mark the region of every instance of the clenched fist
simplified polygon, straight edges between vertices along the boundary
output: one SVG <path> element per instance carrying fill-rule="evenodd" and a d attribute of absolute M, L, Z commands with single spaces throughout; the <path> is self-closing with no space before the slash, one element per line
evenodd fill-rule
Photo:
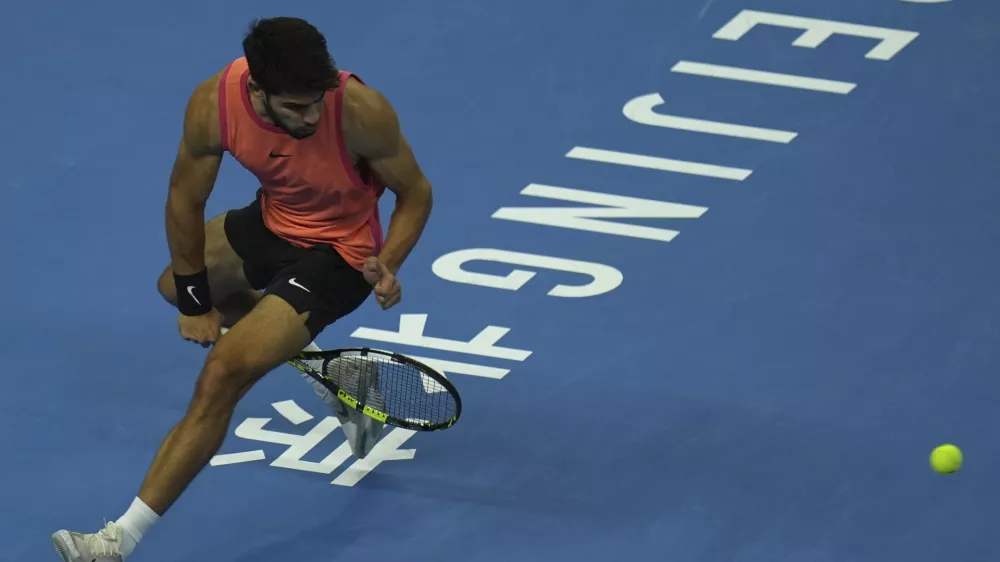
<path fill-rule="evenodd" d="M 178 323 L 180 332 L 183 339 L 197 343 L 206 348 L 215 343 L 221 335 L 222 316 L 220 312 L 214 308 L 207 313 L 196 316 L 191 316 L 179 315 Z"/>
<path fill-rule="evenodd" d="M 401 301 L 401 287 L 395 276 L 385 265 L 381 263 L 377 257 L 369 257 L 365 265 L 363 272 L 365 278 L 374 288 L 374 293 L 376 298 L 383 310 L 390 308 Z"/>

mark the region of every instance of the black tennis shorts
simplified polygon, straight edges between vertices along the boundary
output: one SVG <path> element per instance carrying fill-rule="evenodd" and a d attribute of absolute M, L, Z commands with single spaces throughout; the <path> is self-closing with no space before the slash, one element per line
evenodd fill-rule
<path fill-rule="evenodd" d="M 320 245 L 304 248 L 290 244 L 269 230 L 263 220 L 260 189 L 256 199 L 246 207 L 229 211 L 225 217 L 224 228 L 229 244 L 243 261 L 243 271 L 252 288 L 280 297 L 291 305 L 298 313 L 309 312 L 307 327 L 313 338 L 329 325 L 357 309 L 374 290 L 360 271 L 350 266 L 332 246 Z"/>

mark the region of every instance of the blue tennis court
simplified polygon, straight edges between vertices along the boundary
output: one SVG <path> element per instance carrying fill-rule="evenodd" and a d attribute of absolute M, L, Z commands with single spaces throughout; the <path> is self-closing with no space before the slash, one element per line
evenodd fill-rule
<path fill-rule="evenodd" d="M 241 54 L 239 40 L 252 17 L 290 14 L 308 19 L 325 33 L 335 60 L 388 96 L 435 191 L 435 209 L 422 240 L 400 273 L 404 301 L 387 312 L 371 301 L 319 337 L 321 348 L 368 345 L 422 357 L 445 371 L 464 396 L 460 423 L 443 433 L 391 430 L 364 462 L 350 456 L 330 413 L 292 367 L 280 367 L 243 398 L 220 453 L 142 542 L 130 560 L 230 562 L 372 560 L 455 561 L 888 562 L 988 561 L 1000 556 L 993 530 L 1000 498 L 1000 314 L 998 100 L 999 7 L 983 0 L 932 3 L 895 0 L 681 0 L 327 3 L 312 1 L 81 3 L 43 1 L 4 7 L 2 174 L 3 203 L 1 300 L 6 315 L 0 354 L 5 385 L 0 393 L 3 560 L 57 560 L 48 536 L 60 527 L 92 533 L 127 509 L 163 436 L 184 413 L 206 351 L 178 336 L 175 313 L 156 292 L 156 279 L 168 261 L 162 206 L 191 88 Z M 206 214 L 248 204 L 258 187 L 253 177 L 228 157 Z M 966 464 L 947 477 L 930 470 L 928 454 L 943 442 L 961 446 Z M 394 204 L 389 193 L 381 201 L 386 222 Z"/>

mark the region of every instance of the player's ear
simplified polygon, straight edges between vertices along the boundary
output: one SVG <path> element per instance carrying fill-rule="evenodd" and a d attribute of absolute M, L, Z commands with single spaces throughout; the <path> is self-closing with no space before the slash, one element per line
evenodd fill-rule
<path fill-rule="evenodd" d="M 251 94 L 257 96 L 261 96 L 262 92 L 261 88 L 255 82 L 252 77 L 248 77 L 247 82 L 248 88 Z"/>

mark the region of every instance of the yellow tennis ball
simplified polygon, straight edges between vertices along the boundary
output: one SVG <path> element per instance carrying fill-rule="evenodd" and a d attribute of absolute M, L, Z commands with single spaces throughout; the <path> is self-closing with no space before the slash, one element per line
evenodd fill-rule
<path fill-rule="evenodd" d="M 933 450 L 930 457 L 930 462 L 932 467 L 937 473 L 948 474 L 956 472 L 961 466 L 963 459 L 963 453 L 955 446 L 950 444 L 946 444 L 938 447 Z"/>

